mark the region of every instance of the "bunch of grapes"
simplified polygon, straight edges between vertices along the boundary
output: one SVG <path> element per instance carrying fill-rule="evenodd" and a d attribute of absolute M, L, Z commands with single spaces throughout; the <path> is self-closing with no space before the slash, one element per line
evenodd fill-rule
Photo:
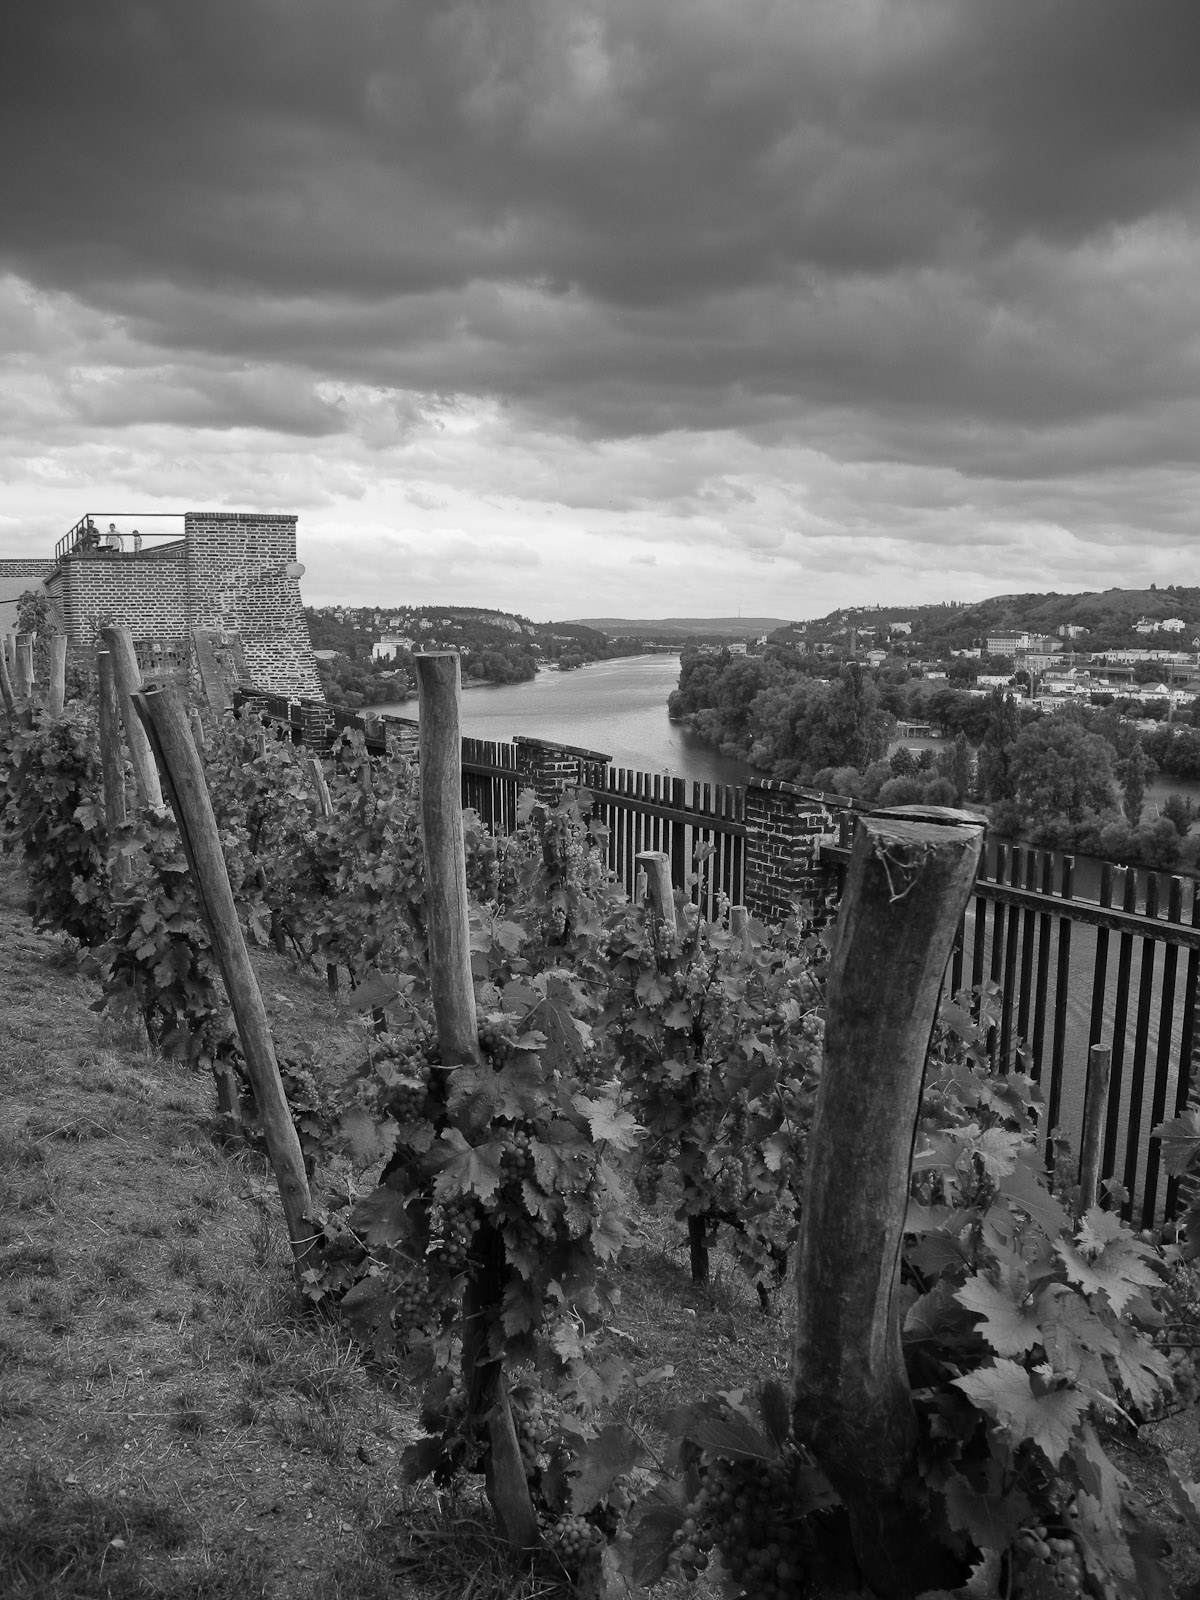
<path fill-rule="evenodd" d="M 1179 1405 L 1186 1406 L 1195 1403 L 1200 1394 L 1200 1380 L 1197 1375 L 1196 1360 L 1196 1351 L 1189 1349 L 1174 1348 L 1169 1355 L 1170 1377 Z"/>
<path fill-rule="evenodd" d="M 489 1018 L 480 1025 L 478 1032 L 479 1045 L 484 1054 L 498 1067 L 502 1066 L 515 1051 L 515 1039 L 511 1030 L 511 1025 L 506 1018 Z"/>
<path fill-rule="evenodd" d="M 719 1550 L 723 1565 L 744 1596 L 759 1600 L 791 1600 L 800 1590 L 808 1562 L 803 1524 L 794 1516 L 793 1460 L 787 1452 L 773 1461 L 714 1461 L 705 1470 L 702 1488 L 689 1509 L 690 1515 L 676 1535 L 676 1554 L 683 1573 L 692 1577 L 707 1566 L 709 1552 L 714 1546 Z"/>
<path fill-rule="evenodd" d="M 506 1177 L 520 1181 L 534 1176 L 535 1165 L 532 1149 L 532 1135 L 527 1129 L 518 1127 L 512 1130 L 505 1139 L 501 1151 L 501 1167 Z"/>
<path fill-rule="evenodd" d="M 431 1240 L 427 1253 L 430 1264 L 451 1276 L 456 1276 L 467 1269 L 471 1240 L 479 1225 L 479 1218 L 469 1197 L 461 1197 L 457 1200 L 445 1203 L 431 1221 Z"/>
<path fill-rule="evenodd" d="M 421 1277 L 411 1275 L 392 1282 L 392 1324 L 399 1332 L 427 1330 L 435 1321 L 426 1281 Z"/>
<path fill-rule="evenodd" d="M 532 1480 L 540 1469 L 541 1460 L 553 1430 L 544 1409 L 544 1400 L 540 1388 L 525 1385 L 511 1395 L 515 1428 L 526 1477 Z"/>
<path fill-rule="evenodd" d="M 1052 1536 L 1044 1524 L 1037 1524 L 1021 1530 L 1015 1541 L 1015 1549 L 1024 1560 L 1021 1569 L 1020 1592 L 1024 1600 L 1071 1600 L 1085 1593 L 1085 1569 L 1077 1544 L 1068 1536 Z"/>
<path fill-rule="evenodd" d="M 578 1573 L 583 1566 L 589 1553 L 602 1542 L 603 1535 L 586 1517 L 572 1514 L 561 1517 L 550 1530 L 549 1541 L 552 1548 L 566 1570 L 571 1573 Z"/>
<path fill-rule="evenodd" d="M 420 1120 L 426 1113 L 432 1069 L 427 1060 L 422 1060 L 411 1073 L 401 1080 L 389 1086 L 386 1102 L 386 1109 L 397 1122 L 402 1123 Z"/>

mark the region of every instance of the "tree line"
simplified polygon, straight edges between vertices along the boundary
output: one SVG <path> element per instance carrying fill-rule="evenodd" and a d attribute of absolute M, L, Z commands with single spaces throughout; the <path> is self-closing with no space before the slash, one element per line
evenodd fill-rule
<path fill-rule="evenodd" d="M 770 775 L 879 805 L 926 804 L 985 806 L 994 831 L 1042 847 L 1069 850 L 1163 870 L 1194 866 L 1200 856 L 1200 838 L 1189 837 L 1195 805 L 1181 793 L 1170 794 L 1153 817 L 1146 816 L 1146 786 L 1160 771 L 1184 781 L 1200 779 L 1200 729 L 1189 725 L 1139 729 L 1115 707 L 1073 703 L 1046 715 L 1026 707 L 1001 687 L 984 696 L 968 694 L 942 683 L 891 681 L 851 661 L 836 667 L 804 657 L 747 656 L 684 650 L 678 687 L 669 698 L 670 716 L 686 720 L 698 735 Z M 901 720 L 936 726 L 948 741 L 943 751 L 891 749 Z"/>

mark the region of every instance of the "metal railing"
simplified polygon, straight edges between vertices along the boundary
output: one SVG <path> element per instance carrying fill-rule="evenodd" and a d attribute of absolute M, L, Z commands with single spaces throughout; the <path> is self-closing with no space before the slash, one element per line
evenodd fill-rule
<path fill-rule="evenodd" d="M 104 558 L 117 554 L 161 554 L 166 545 L 184 542 L 184 513 L 128 513 L 96 512 L 85 514 L 55 546 L 54 557 L 56 564 L 69 557 L 96 555 Z M 123 541 L 119 549 L 106 544 L 110 524 L 118 524 L 118 535 Z M 167 521 L 177 524 L 175 529 L 143 532 L 143 524 Z M 139 542 L 135 548 L 135 536 Z"/>
<path fill-rule="evenodd" d="M 1101 1179 L 1116 1179 L 1129 1194 L 1123 1212 L 1146 1227 L 1176 1212 L 1178 1181 L 1164 1182 L 1158 1143 L 1149 1137 L 1152 1127 L 1183 1110 L 1200 1070 L 1200 892 L 1190 879 L 990 841 L 953 950 L 947 979 L 951 995 L 982 993 L 991 1057 L 1002 1072 L 1023 1069 L 1043 1086 L 1047 1130 L 1062 1128 L 1078 1150 L 1089 1047 L 1106 1043 L 1112 1050 L 1109 1102 L 1103 1139 Z M 745 897 L 745 790 L 628 770 L 601 768 L 591 774 L 596 814 L 608 827 L 607 864 L 628 892 L 633 893 L 638 852 L 662 849 L 672 861 L 672 879 L 711 915 L 722 895 L 736 905 Z M 462 802 L 476 810 L 491 829 L 505 833 L 515 826 L 518 793 L 530 780 L 519 768 L 518 745 L 464 738 Z M 853 813 L 824 796 L 841 817 L 841 841 L 820 846 L 820 859 L 837 878 L 848 860 Z M 364 714 L 333 713 L 335 727 L 362 729 Z M 367 732 L 368 748 L 381 755 L 386 747 L 382 730 Z M 267 709 L 289 721 L 286 702 L 267 697 Z"/>

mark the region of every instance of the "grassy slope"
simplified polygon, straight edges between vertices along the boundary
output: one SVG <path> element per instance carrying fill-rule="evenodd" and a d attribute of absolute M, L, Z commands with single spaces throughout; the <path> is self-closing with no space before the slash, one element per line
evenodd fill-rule
<path fill-rule="evenodd" d="M 31 930 L 17 868 L 0 855 L 0 1462 L 0 1594 L 66 1600 L 151 1596 L 171 1600 L 454 1598 L 478 1581 L 479 1598 L 565 1592 L 543 1576 L 526 1586 L 499 1568 L 473 1492 L 458 1502 L 401 1485 L 398 1457 L 415 1430 L 416 1386 L 404 1371 L 373 1371 L 334 1326 L 298 1316 L 276 1190 L 264 1161 L 252 1151 L 221 1149 L 211 1138 L 212 1082 L 159 1057 L 89 1008 L 96 995 L 63 939 Z M 632 1392 L 624 1413 L 659 1448 L 664 1418 L 686 1399 L 784 1371 L 787 1339 L 783 1319 L 760 1317 L 747 1288 L 718 1253 L 714 1288 L 699 1292 L 687 1282 L 683 1240 L 666 1207 L 665 1220 L 643 1219 L 643 1243 L 621 1268 L 622 1313 L 605 1340 L 647 1378 Z M 351 1030 L 323 983 L 272 952 L 254 953 L 281 1054 L 307 1040 L 330 1063 L 344 1056 Z"/>

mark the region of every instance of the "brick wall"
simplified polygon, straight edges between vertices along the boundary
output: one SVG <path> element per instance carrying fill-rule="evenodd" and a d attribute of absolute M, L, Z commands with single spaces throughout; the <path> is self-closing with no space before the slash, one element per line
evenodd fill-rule
<path fill-rule="evenodd" d="M 240 636 L 248 675 L 258 685 L 274 693 L 323 699 L 297 580 L 280 570 L 296 561 L 296 517 L 292 515 L 192 512 L 185 515 L 188 614 L 191 625 Z"/>
<path fill-rule="evenodd" d="M 818 846 L 833 839 L 837 826 L 835 816 L 819 802 L 805 796 L 792 785 L 774 780 L 749 783 L 745 798 L 745 902 L 752 914 L 774 921 L 787 915 L 793 905 L 799 905 L 818 923 L 825 921 L 829 901 L 836 889 L 836 876 L 819 864 Z"/>
<path fill-rule="evenodd" d="M 542 803 L 552 803 L 566 786 L 603 787 L 605 770 L 611 761 L 611 756 L 579 747 L 566 746 L 527 736 L 518 736 L 515 740 L 517 768 L 527 786 L 531 787 Z"/>
<path fill-rule="evenodd" d="M 106 555 L 74 555 L 64 558 L 61 567 L 61 598 L 65 630 L 72 645 L 93 645 L 99 627 L 109 623 L 128 624 L 136 637 L 170 642 L 186 635 L 188 626 L 186 570 L 180 549 L 170 558 L 112 552 Z"/>

